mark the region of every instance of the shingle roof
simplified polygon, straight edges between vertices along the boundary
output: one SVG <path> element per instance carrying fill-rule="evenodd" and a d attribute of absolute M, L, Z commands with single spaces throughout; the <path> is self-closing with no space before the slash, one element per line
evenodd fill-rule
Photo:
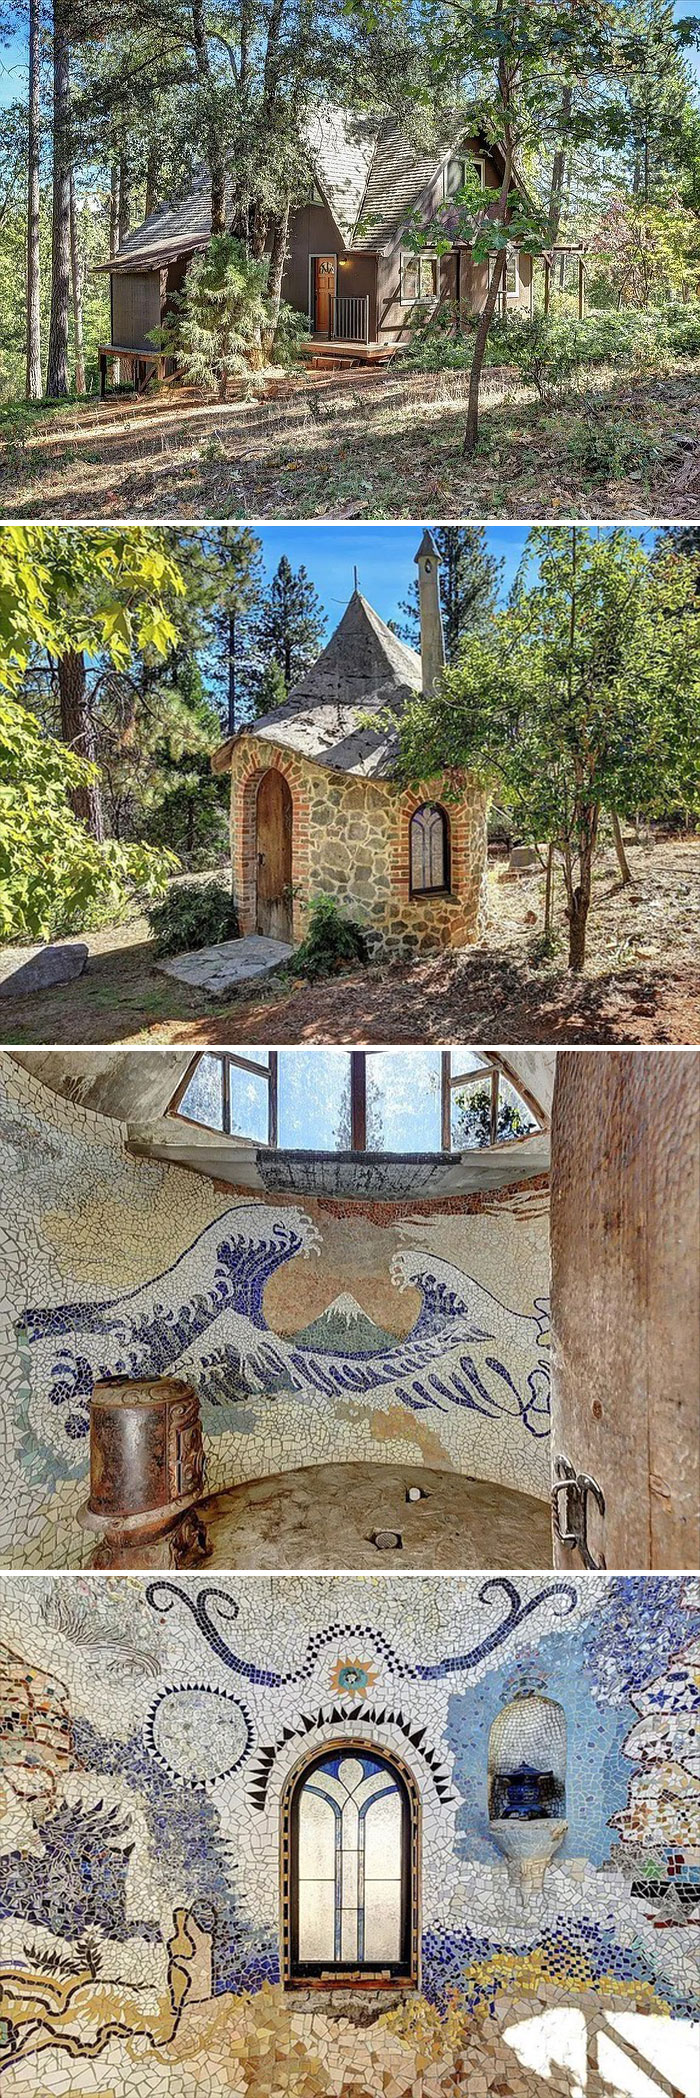
<path fill-rule="evenodd" d="M 187 253 L 206 246 L 211 234 L 211 186 L 209 177 L 203 174 L 197 178 L 190 193 L 181 200 L 161 205 L 123 241 L 116 256 L 109 263 L 97 266 L 103 271 L 126 270 L 142 267 L 157 267 L 181 253 Z"/>
<path fill-rule="evenodd" d="M 464 119 L 456 119 L 452 136 L 430 146 L 412 143 L 393 118 L 332 109 L 314 113 L 308 124 L 309 157 L 319 189 L 324 196 L 346 248 L 381 251 L 393 245 L 407 219 L 448 154 L 464 134 Z M 160 266 L 176 256 L 206 246 L 211 230 L 209 177 L 202 173 L 186 198 L 161 206 L 123 242 L 116 257 L 98 269 L 116 271 Z"/>
<path fill-rule="evenodd" d="M 418 654 L 393 634 L 357 589 L 332 637 L 322 654 L 291 690 L 285 703 L 238 732 L 278 744 L 330 769 L 367 777 L 391 777 L 395 771 L 398 748 L 398 731 L 383 725 L 375 727 L 363 725 L 362 716 L 389 708 L 398 718 L 406 701 L 421 688 L 421 662 Z M 236 738 L 231 738 L 213 758 L 216 771 L 227 770 Z"/>

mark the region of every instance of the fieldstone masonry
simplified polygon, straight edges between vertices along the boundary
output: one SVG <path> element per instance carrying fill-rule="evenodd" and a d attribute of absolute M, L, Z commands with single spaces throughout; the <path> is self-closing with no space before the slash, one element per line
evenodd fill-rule
<path fill-rule="evenodd" d="M 448 806 L 451 849 L 451 888 L 449 894 L 410 895 L 409 830 L 411 815 L 423 802 L 440 799 L 440 782 L 426 782 L 418 792 L 402 789 L 395 781 L 338 773 L 245 732 L 232 751 L 231 844 L 235 899 L 242 933 L 255 931 L 257 860 L 255 799 L 264 773 L 270 766 L 284 773 L 293 801 L 292 857 L 293 937 L 301 941 L 307 929 L 309 905 L 318 894 L 329 894 L 361 920 L 375 949 L 399 958 L 441 948 L 467 946 L 478 937 L 485 893 L 488 795 L 466 778 L 462 800 Z"/>

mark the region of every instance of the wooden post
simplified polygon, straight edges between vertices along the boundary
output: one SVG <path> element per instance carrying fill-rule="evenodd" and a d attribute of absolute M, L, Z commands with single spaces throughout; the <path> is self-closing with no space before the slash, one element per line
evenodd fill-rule
<path fill-rule="evenodd" d="M 593 1475 L 606 1496 L 604 1523 L 594 1512 L 593 1551 L 597 1559 L 603 1551 L 609 1568 L 672 1569 L 696 1567 L 700 1556 L 700 1437 L 698 1433 L 700 1346 L 697 1312 L 697 1255 L 700 1227 L 700 1056 L 688 1050 L 620 1051 L 558 1056 L 551 1126 L 552 1395 L 552 1459 L 566 1457 L 577 1472 Z M 556 1543 L 555 1565 L 579 1568 L 569 1549 Z"/>
<path fill-rule="evenodd" d="M 103 349 L 99 350 L 100 395 L 103 400 L 106 394 L 106 368 L 107 362 L 106 353 Z"/>
<path fill-rule="evenodd" d="M 580 254 L 578 265 L 578 315 L 579 319 L 583 319 L 585 312 L 585 265 L 583 256 Z"/>
<path fill-rule="evenodd" d="M 549 257 L 545 255 L 544 260 L 544 310 L 545 316 L 549 314 L 550 300 L 550 288 L 551 266 Z"/>
<path fill-rule="evenodd" d="M 366 1150 L 367 1144 L 366 1100 L 366 1060 L 364 1051 L 351 1051 L 351 1147 L 353 1151 L 362 1152 Z"/>

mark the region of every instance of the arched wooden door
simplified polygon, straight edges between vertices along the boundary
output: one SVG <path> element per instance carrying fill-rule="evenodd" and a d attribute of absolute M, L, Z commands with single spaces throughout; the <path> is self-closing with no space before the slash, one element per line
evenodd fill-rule
<path fill-rule="evenodd" d="M 256 799 L 256 842 L 257 866 L 256 931 L 264 936 L 288 942 L 292 941 L 292 837 L 293 807 L 290 789 L 282 774 L 272 768 L 262 776 Z"/>

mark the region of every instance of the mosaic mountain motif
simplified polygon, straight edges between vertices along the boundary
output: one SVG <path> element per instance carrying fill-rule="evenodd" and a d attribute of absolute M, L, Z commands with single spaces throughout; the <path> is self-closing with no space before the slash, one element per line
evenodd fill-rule
<path fill-rule="evenodd" d="M 352 1355 L 378 1352 L 389 1353 L 396 1344 L 396 1336 L 384 1330 L 371 1320 L 352 1296 L 344 1292 L 339 1295 L 317 1319 L 294 1335 L 295 1346 L 332 1354 L 348 1353 Z"/>

